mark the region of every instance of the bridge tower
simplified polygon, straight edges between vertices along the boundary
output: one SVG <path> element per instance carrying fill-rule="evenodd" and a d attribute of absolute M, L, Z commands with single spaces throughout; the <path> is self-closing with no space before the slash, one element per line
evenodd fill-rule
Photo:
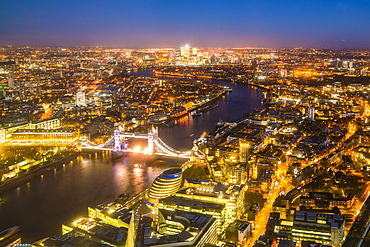
<path fill-rule="evenodd" d="M 121 151 L 121 147 L 120 134 L 119 130 L 114 130 L 114 149 L 112 150 L 117 151 Z"/>
<path fill-rule="evenodd" d="M 157 151 L 155 146 L 155 142 L 158 138 L 158 132 L 157 128 L 153 127 L 149 130 L 148 135 L 148 149 L 151 154 L 153 154 Z"/>

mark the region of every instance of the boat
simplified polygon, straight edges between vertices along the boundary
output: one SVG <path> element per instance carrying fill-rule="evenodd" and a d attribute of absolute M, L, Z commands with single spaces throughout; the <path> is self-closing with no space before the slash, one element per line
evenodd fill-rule
<path fill-rule="evenodd" d="M 225 86 L 224 85 L 224 90 L 228 92 L 232 92 L 234 90 L 232 88 Z"/>
<path fill-rule="evenodd" d="M 223 124 L 224 126 L 226 122 L 221 119 L 216 123 L 216 127 L 218 127 L 218 128 L 223 126 Z"/>
<path fill-rule="evenodd" d="M 191 115 L 194 117 L 201 116 L 201 113 L 197 111 L 195 113 L 194 111 Z"/>
<path fill-rule="evenodd" d="M 167 127 L 172 127 L 178 125 L 176 123 L 172 122 L 167 122 L 169 123 L 165 123 L 163 124 Z"/>

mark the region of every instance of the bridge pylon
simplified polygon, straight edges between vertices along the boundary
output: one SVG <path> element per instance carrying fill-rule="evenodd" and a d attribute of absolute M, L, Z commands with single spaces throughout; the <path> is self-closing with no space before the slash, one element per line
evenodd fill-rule
<path fill-rule="evenodd" d="M 153 126 L 152 126 L 148 133 L 148 149 L 151 154 L 152 154 L 156 153 L 157 149 L 155 143 L 157 142 L 158 138 L 158 128 Z"/>
<path fill-rule="evenodd" d="M 117 151 L 121 151 L 121 142 L 120 131 L 118 130 L 114 130 L 114 149 L 112 150 Z"/>

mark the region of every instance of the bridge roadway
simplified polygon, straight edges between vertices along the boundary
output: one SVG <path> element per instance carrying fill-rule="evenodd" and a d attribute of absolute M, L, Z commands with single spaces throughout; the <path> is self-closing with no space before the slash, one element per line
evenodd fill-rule
<path fill-rule="evenodd" d="M 138 133 L 125 132 L 121 132 L 120 135 L 121 137 L 130 138 L 148 139 L 149 137 L 149 135 L 148 134 Z"/>
<path fill-rule="evenodd" d="M 179 151 L 174 149 L 161 140 L 157 135 L 153 135 L 151 132 L 147 134 L 136 133 L 126 132 L 115 132 L 115 135 L 103 144 L 98 145 L 88 140 L 81 141 L 81 145 L 82 149 L 108 150 L 115 151 L 131 152 L 138 153 L 149 154 L 153 154 L 172 157 L 186 158 L 190 158 L 192 152 L 191 150 L 187 151 Z M 131 138 L 148 139 L 148 147 L 144 149 L 128 149 L 120 150 L 121 146 L 122 146 L 121 141 L 122 137 L 127 138 Z M 119 138 L 116 137 L 119 136 Z"/>

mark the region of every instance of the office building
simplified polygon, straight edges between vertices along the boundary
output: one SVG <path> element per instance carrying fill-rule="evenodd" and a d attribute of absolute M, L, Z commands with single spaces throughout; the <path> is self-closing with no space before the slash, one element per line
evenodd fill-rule
<path fill-rule="evenodd" d="M 163 209 L 173 211 L 177 210 L 181 210 L 191 212 L 201 213 L 211 215 L 216 219 L 217 229 L 217 233 L 220 235 L 226 228 L 225 223 L 225 205 L 216 203 L 208 202 L 204 202 L 196 200 L 180 197 L 174 196 L 170 196 L 159 200 L 157 206 L 159 210 Z"/>
<path fill-rule="evenodd" d="M 11 89 L 15 87 L 14 80 L 14 79 L 11 74 L 8 78 L 8 87 Z"/>
<path fill-rule="evenodd" d="M 85 92 L 80 91 L 76 93 L 76 103 L 75 101 L 76 106 L 86 106 L 86 97 Z"/>
<path fill-rule="evenodd" d="M 154 180 L 149 189 L 147 196 L 149 202 L 151 203 L 155 203 L 159 200 L 158 199 L 166 197 L 176 193 L 180 188 L 182 185 L 183 180 L 182 173 L 182 169 L 180 168 L 171 168 L 173 169 L 168 169 L 163 172 Z"/>
<path fill-rule="evenodd" d="M 240 185 L 236 185 L 225 183 L 218 182 L 214 181 L 186 178 L 184 186 L 185 188 L 176 192 L 176 196 L 181 197 L 207 202 L 217 203 L 225 205 L 225 225 L 227 226 L 234 221 L 242 216 L 242 214 L 244 211 L 244 196 L 245 198 L 243 187 Z"/>
<path fill-rule="evenodd" d="M 309 107 L 308 110 L 308 119 L 312 120 L 313 122 L 315 119 L 315 107 Z"/>
<path fill-rule="evenodd" d="M 344 235 L 345 219 L 343 215 L 328 214 L 304 211 L 295 211 L 294 216 L 292 221 L 286 220 L 281 220 L 280 225 L 275 227 L 275 231 L 277 235 L 278 240 L 284 239 L 288 239 L 292 240 L 300 245 L 301 241 L 314 241 L 321 244 L 328 245 L 335 247 L 338 247 L 342 245 L 344 239 Z"/>

